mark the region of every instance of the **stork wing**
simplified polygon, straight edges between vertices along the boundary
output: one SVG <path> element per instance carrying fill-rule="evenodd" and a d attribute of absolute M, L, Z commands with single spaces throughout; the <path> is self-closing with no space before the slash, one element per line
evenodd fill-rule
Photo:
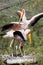
<path fill-rule="evenodd" d="M 16 23 L 12 23 L 6 24 L 0 27 L 2 32 L 3 31 L 10 29 L 14 30 L 18 30 L 21 29 L 21 24 L 14 22 Z"/>
<path fill-rule="evenodd" d="M 2 32 L 3 31 L 4 31 L 8 29 L 12 26 L 14 25 L 10 23 L 11 24 L 6 24 L 0 27 Z"/>
<path fill-rule="evenodd" d="M 43 17 L 43 13 L 40 13 L 34 16 L 29 20 L 30 24 L 28 25 L 32 26 L 36 23 L 37 23 L 39 19 Z"/>

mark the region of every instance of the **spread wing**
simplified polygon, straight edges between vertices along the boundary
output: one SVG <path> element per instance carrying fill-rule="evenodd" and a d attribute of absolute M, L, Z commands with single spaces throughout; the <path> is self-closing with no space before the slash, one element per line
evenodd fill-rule
<path fill-rule="evenodd" d="M 36 22 L 37 24 L 38 20 L 41 20 L 39 19 L 43 17 L 43 13 L 40 13 L 34 16 L 29 20 L 30 22 L 30 24 L 28 25 L 33 26 Z"/>
<path fill-rule="evenodd" d="M 12 24 L 6 24 L 0 27 L 2 32 L 3 31 L 4 31 L 8 29 L 12 26 L 14 25 Z"/>
<path fill-rule="evenodd" d="M 21 24 L 17 23 L 8 23 L 10 24 L 6 24 L 0 27 L 1 31 L 3 31 L 11 29 L 16 30 L 21 29 Z"/>

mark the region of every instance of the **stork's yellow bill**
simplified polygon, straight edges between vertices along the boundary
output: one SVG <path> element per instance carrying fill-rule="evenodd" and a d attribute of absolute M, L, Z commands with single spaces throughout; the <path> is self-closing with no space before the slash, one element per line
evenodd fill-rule
<path fill-rule="evenodd" d="M 30 31 L 27 35 L 27 37 L 29 41 L 30 44 L 32 44 L 32 36 Z"/>

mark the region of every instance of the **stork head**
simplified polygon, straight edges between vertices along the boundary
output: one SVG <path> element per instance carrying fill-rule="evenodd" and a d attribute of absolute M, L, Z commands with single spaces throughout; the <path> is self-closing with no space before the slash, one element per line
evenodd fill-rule
<path fill-rule="evenodd" d="M 19 17 L 21 21 L 23 16 L 24 15 L 25 11 L 23 8 L 21 11 L 17 11 L 17 14 Z"/>

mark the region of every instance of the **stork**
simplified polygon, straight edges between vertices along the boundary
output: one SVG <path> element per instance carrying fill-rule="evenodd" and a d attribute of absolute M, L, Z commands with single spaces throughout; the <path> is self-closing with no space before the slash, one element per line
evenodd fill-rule
<path fill-rule="evenodd" d="M 15 22 L 12 22 L 10 24 L 8 24 L 1 27 L 2 28 L 2 31 L 7 30 L 7 29 L 10 30 L 11 30 L 6 33 L 7 35 L 5 35 L 3 36 L 5 39 L 6 37 L 12 37 L 15 38 L 16 40 L 20 40 L 19 43 L 21 44 L 19 45 L 20 47 L 19 48 L 21 48 L 20 52 L 23 49 L 23 42 L 24 40 L 27 40 L 27 36 L 28 36 L 31 45 L 32 44 L 31 32 L 30 29 L 27 29 L 28 28 L 28 26 L 33 26 L 41 17 L 43 17 L 43 13 L 40 13 L 34 16 L 30 20 L 27 20 L 25 15 L 25 10 L 23 9 L 21 11 L 19 11 L 17 13 L 20 18 L 20 21 L 22 19 L 22 22 L 19 23 L 18 21 L 16 24 Z M 12 42 L 14 41 L 12 40 L 11 44 L 10 44 L 10 47 L 12 46 L 13 43 Z M 21 43 L 21 39 L 22 39 L 22 43 Z M 19 33 L 21 33 L 19 34 Z M 20 34 L 22 34 L 20 35 Z M 18 37 L 20 37 L 18 38 Z"/>

